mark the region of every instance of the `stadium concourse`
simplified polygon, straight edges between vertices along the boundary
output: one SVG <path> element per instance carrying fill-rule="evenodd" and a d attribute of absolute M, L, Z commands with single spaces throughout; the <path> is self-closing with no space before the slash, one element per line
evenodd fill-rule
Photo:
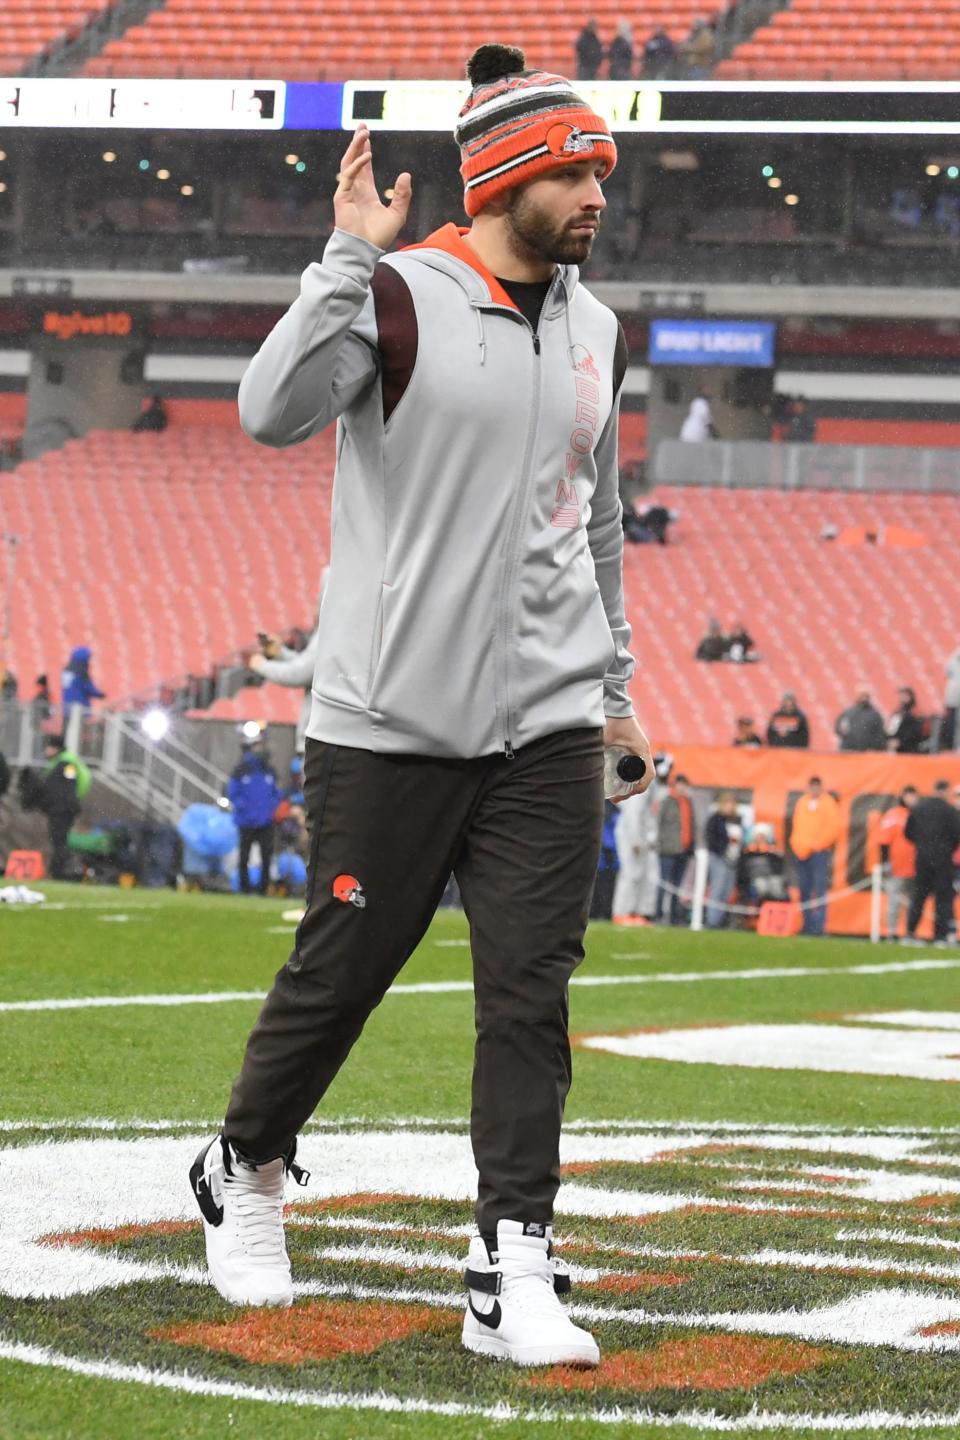
<path fill-rule="evenodd" d="M 241 433 L 233 402 L 172 402 L 173 424 L 161 435 L 99 430 L 0 476 L 0 510 L 23 540 L 13 605 L 13 670 L 24 675 L 55 669 L 82 633 L 94 645 L 99 683 L 113 702 L 183 674 L 203 675 L 217 658 L 253 647 L 259 628 L 310 627 L 319 575 L 328 553 L 334 433 L 280 452 L 255 445 Z M 882 709 L 894 709 L 897 686 L 912 684 L 924 711 L 938 708 L 944 659 L 956 646 L 954 618 L 960 611 L 960 513 L 953 496 L 764 492 L 660 487 L 652 497 L 681 513 L 668 546 L 626 546 L 626 589 L 640 663 L 632 688 L 638 711 L 659 743 L 726 744 L 745 710 L 760 719 L 775 709 L 785 689 L 797 689 L 811 723 L 813 748 L 834 749 L 833 723 L 862 677 L 870 682 Z M 754 665 L 706 665 L 693 659 L 697 643 L 713 613 L 726 624 L 745 619 L 762 658 Z M 294 721 L 298 695 L 274 685 L 217 701 L 208 715 Z M 880 535 L 884 524 L 907 528 L 923 542 L 915 546 L 827 543 L 819 537 L 825 525 Z M 51 566 L 69 577 L 54 591 L 43 581 Z"/>

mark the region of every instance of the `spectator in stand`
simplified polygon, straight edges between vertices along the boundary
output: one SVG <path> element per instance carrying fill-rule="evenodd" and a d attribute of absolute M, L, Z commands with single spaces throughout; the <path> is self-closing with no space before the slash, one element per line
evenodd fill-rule
<path fill-rule="evenodd" d="M 158 394 L 154 394 L 151 398 L 148 406 L 137 418 L 132 427 L 134 432 L 150 432 L 161 433 L 166 429 L 169 423 L 169 417 L 162 397 Z"/>
<path fill-rule="evenodd" d="M 35 723 L 39 725 L 48 720 L 52 712 L 52 698 L 50 693 L 48 677 L 45 672 L 36 677 L 36 690 L 31 702 L 34 713 Z"/>
<path fill-rule="evenodd" d="M 809 408 L 807 400 L 803 397 L 797 397 L 791 404 L 789 408 L 789 417 L 784 438 L 787 443 L 813 443 L 815 439 L 816 421 Z"/>
<path fill-rule="evenodd" d="M 684 442 L 701 443 L 709 439 L 719 438 L 713 420 L 711 402 L 712 392 L 704 385 L 691 403 L 688 413 L 682 425 L 679 438 Z"/>
<path fill-rule="evenodd" d="M 812 776 L 807 791 L 798 801 L 793 813 L 790 843 L 796 860 L 801 902 L 806 907 L 803 911 L 803 934 L 818 937 L 824 933 L 826 914 L 825 897 L 829 888 L 833 852 L 840 833 L 840 816 L 839 807 L 834 797 L 824 790 L 820 776 Z"/>
<path fill-rule="evenodd" d="M 889 741 L 889 747 L 893 752 L 910 754 L 919 753 L 924 749 L 925 729 L 923 718 L 915 712 L 917 703 L 915 693 L 911 687 L 901 686 L 898 691 L 898 706 L 887 722 L 886 730 Z"/>
<path fill-rule="evenodd" d="M 683 922 L 684 912 L 679 893 L 687 867 L 695 849 L 695 820 L 688 779 L 681 773 L 675 779 L 662 801 L 658 815 L 657 830 L 657 849 L 659 857 L 661 882 L 658 888 L 655 918 L 661 920 L 669 887 L 669 923 L 674 926 Z"/>
<path fill-rule="evenodd" d="M 658 504 L 645 503 L 625 512 L 624 527 L 626 538 L 635 543 L 656 543 L 665 546 L 668 542 L 668 526 L 679 518 L 679 512 Z"/>
<path fill-rule="evenodd" d="M 839 748 L 843 751 L 863 752 L 876 750 L 885 751 L 887 747 L 887 733 L 882 716 L 873 704 L 869 686 L 862 682 L 858 689 L 857 698 L 854 704 L 840 714 L 836 722 L 835 729 L 840 741 Z"/>
<path fill-rule="evenodd" d="M 590 17 L 579 34 L 575 43 L 576 73 L 578 79 L 596 80 L 604 54 L 604 49 L 597 30 L 597 21 Z"/>
<path fill-rule="evenodd" d="M 260 856 L 260 870 L 259 893 L 266 896 L 269 883 L 274 841 L 274 815 L 283 797 L 275 773 L 264 752 L 263 732 L 256 739 L 244 738 L 242 758 L 227 781 L 226 794 L 232 806 L 240 835 L 239 862 L 240 890 L 245 894 L 251 893 L 249 874 L 249 860 L 252 847 L 256 843 Z"/>
<path fill-rule="evenodd" d="M 911 885 L 916 873 L 916 852 L 914 844 L 906 838 L 904 831 L 910 814 L 918 799 L 918 791 L 910 784 L 901 793 L 896 804 L 882 814 L 879 829 L 880 854 L 888 902 L 887 921 L 887 939 L 896 941 L 901 910 L 906 914 L 909 905 Z"/>
<path fill-rule="evenodd" d="M 944 697 L 945 712 L 940 736 L 939 749 L 944 750 L 956 749 L 958 738 L 957 715 L 960 708 L 960 646 L 949 657 L 945 667 L 947 681 Z"/>
<path fill-rule="evenodd" d="M 753 640 L 742 621 L 736 619 L 730 632 L 727 636 L 727 653 L 725 658 L 735 663 L 752 663 L 760 658 L 755 649 Z"/>
<path fill-rule="evenodd" d="M 75 705 L 80 705 L 85 711 L 89 711 L 91 699 L 105 698 L 105 694 L 95 684 L 90 674 L 90 666 L 92 655 L 91 649 L 86 646 L 79 646 L 74 648 L 61 676 L 62 702 L 65 711 Z"/>
<path fill-rule="evenodd" d="M 13 701 L 17 699 L 19 688 L 16 676 L 10 669 L 0 670 L 0 701 Z"/>
<path fill-rule="evenodd" d="M 714 63 L 716 48 L 716 22 L 704 19 L 699 19 L 694 22 L 689 36 L 683 45 L 683 57 L 687 70 L 688 78 L 696 79 L 708 77 Z"/>
<path fill-rule="evenodd" d="M 728 913 L 726 909 L 736 884 L 737 869 L 742 847 L 743 830 L 734 793 L 726 790 L 717 796 L 716 808 L 708 817 L 705 837 L 708 854 L 708 877 L 709 899 L 706 911 L 706 923 L 709 928 L 719 928 L 724 925 Z"/>
<path fill-rule="evenodd" d="M 718 619 L 711 617 L 708 621 L 708 632 L 699 642 L 695 655 L 695 659 L 700 661 L 715 662 L 724 660 L 727 654 L 728 646 L 728 639 L 723 633 Z"/>
<path fill-rule="evenodd" d="M 772 747 L 789 748 L 808 748 L 810 743 L 809 728 L 806 716 L 798 707 L 794 691 L 784 692 L 780 707 L 771 715 L 767 729 L 767 744 Z"/>
<path fill-rule="evenodd" d="M 938 779 L 934 787 L 934 794 L 918 800 L 909 814 L 904 829 L 906 839 L 913 842 L 916 850 L 916 869 L 907 921 L 906 943 L 916 943 L 915 932 L 928 897 L 932 894 L 935 902 L 935 942 L 940 945 L 946 944 L 953 925 L 953 855 L 960 843 L 960 812 L 950 800 L 950 782 Z"/>
<path fill-rule="evenodd" d="M 661 26 L 648 39 L 644 47 L 643 58 L 643 77 L 649 79 L 664 78 L 669 72 L 676 57 L 676 48 L 668 33 Z"/>
<path fill-rule="evenodd" d="M 617 28 L 617 32 L 608 50 L 608 75 L 610 80 L 625 80 L 631 78 L 634 58 L 634 45 L 632 29 L 628 20 L 619 20 Z"/>
<path fill-rule="evenodd" d="M 732 744 L 736 747 L 757 748 L 761 747 L 763 743 L 760 737 L 755 731 L 753 719 L 750 715 L 739 716 L 736 723 L 737 729 Z"/>

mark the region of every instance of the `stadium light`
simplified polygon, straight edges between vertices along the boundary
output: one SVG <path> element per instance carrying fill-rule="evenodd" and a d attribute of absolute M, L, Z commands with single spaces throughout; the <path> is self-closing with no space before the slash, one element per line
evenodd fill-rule
<path fill-rule="evenodd" d="M 926 166 L 925 172 L 928 177 L 935 177 L 941 174 L 941 166 L 935 163 L 931 163 Z"/>
<path fill-rule="evenodd" d="M 0 182 L 0 193 L 5 193 L 8 189 L 6 182 Z"/>
<path fill-rule="evenodd" d="M 170 178 L 170 170 L 163 168 L 156 172 L 157 180 L 164 181 Z"/>
<path fill-rule="evenodd" d="M 155 707 L 145 712 L 140 721 L 141 728 L 148 739 L 155 743 L 161 741 L 169 731 L 171 722 L 169 714 L 161 709 Z"/>
<path fill-rule="evenodd" d="M 799 202 L 799 198 L 796 194 L 792 193 L 784 196 L 785 203 L 789 206 L 796 206 Z"/>
<path fill-rule="evenodd" d="M 194 193 L 194 186 L 187 184 L 180 187 L 180 194 L 186 196 L 192 196 Z"/>
<path fill-rule="evenodd" d="M 955 165 L 948 166 L 947 173 L 949 179 L 954 180 L 960 177 L 960 169 Z"/>
<path fill-rule="evenodd" d="M 774 175 L 774 170 L 772 166 L 768 165 L 764 165 L 761 172 L 764 178 L 768 179 Z"/>
<path fill-rule="evenodd" d="M 776 176 L 773 176 L 766 181 L 771 189 L 778 189 L 782 187 L 782 179 Z"/>
<path fill-rule="evenodd" d="M 303 173 L 307 169 L 305 162 L 301 160 L 298 160 L 294 167 L 297 173 Z"/>
<path fill-rule="evenodd" d="M 0 149 L 0 162 L 5 161 L 7 157 L 7 153 Z"/>
<path fill-rule="evenodd" d="M 294 153 L 289 153 L 285 155 L 285 163 L 292 166 L 297 164 L 299 160 L 299 156 Z"/>
<path fill-rule="evenodd" d="M 150 163 L 149 159 L 143 158 L 138 162 L 138 168 L 142 171 L 148 171 L 150 168 Z"/>
<path fill-rule="evenodd" d="M 111 150 L 103 152 L 102 159 L 105 163 L 113 163 L 116 159 L 116 153 Z"/>

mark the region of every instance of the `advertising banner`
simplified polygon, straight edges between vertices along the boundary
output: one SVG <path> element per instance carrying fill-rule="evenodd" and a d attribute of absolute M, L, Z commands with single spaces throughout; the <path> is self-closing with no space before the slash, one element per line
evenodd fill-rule
<path fill-rule="evenodd" d="M 775 362 L 774 354 L 776 326 L 771 322 L 725 321 L 691 319 L 673 320 L 661 319 L 650 322 L 648 363 L 656 365 L 722 366 L 772 368 Z"/>

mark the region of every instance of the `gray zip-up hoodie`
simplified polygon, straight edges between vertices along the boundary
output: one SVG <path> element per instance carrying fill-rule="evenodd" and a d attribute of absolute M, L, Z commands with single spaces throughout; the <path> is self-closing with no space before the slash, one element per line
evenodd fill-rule
<path fill-rule="evenodd" d="M 309 736 L 329 742 L 379 751 L 465 758 L 514 749 L 548 734 L 633 713 L 626 689 L 633 667 L 623 606 L 621 514 L 617 483 L 616 316 L 580 286 L 576 267 L 558 267 L 535 330 L 450 224 L 416 247 L 386 256 L 370 243 L 338 229 L 302 278 L 300 296 L 269 335 L 243 377 L 239 394 L 241 424 L 250 437 L 276 447 L 302 442 L 338 418 L 330 577 L 322 609 Z"/>

